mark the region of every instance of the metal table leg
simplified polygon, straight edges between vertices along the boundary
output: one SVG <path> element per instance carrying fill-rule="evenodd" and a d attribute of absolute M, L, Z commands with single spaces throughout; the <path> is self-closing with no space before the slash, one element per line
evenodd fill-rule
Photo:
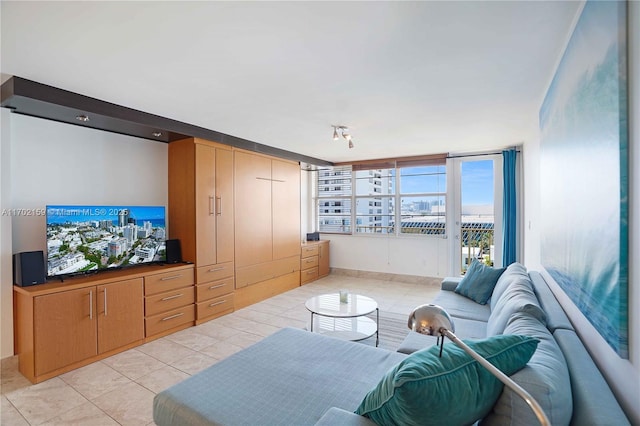
<path fill-rule="evenodd" d="M 376 308 L 376 347 L 378 347 L 379 341 L 379 310 L 380 309 Z"/>

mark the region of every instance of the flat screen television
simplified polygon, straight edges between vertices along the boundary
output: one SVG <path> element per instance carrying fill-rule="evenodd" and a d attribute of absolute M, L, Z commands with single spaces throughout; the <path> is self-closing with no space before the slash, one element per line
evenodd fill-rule
<path fill-rule="evenodd" d="M 67 275 L 72 275 L 155 262 L 160 263 L 166 261 L 166 219 L 164 206 L 48 205 L 46 211 L 47 272 L 48 277 Z"/>

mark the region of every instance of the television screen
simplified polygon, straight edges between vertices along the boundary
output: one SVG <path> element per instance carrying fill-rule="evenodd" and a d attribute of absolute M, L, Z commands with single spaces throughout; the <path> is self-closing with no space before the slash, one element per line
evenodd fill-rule
<path fill-rule="evenodd" d="M 47 262 L 48 276 L 75 274 L 153 262 L 164 262 L 166 258 L 165 206 L 83 206 L 51 205 L 46 207 L 46 224 Z"/>

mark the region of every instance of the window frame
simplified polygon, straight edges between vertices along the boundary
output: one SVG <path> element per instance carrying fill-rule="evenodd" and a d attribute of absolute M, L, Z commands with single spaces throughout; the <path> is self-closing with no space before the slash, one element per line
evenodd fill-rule
<path fill-rule="evenodd" d="M 447 238 L 448 232 L 446 211 L 448 202 L 447 184 L 448 170 L 446 163 L 447 154 L 439 154 L 430 156 L 410 157 L 395 159 L 373 160 L 354 163 L 340 163 L 329 169 L 320 170 L 334 170 L 340 167 L 343 174 L 349 169 L 349 177 L 350 195 L 329 195 L 333 191 L 320 190 L 321 182 L 331 180 L 331 176 L 321 176 L 320 172 L 316 179 L 316 190 L 312 197 L 316 214 L 316 229 L 322 233 L 342 235 L 382 237 L 418 238 L 427 237 Z M 403 232 L 404 227 L 396 225 L 402 223 L 402 199 L 414 197 L 435 197 L 443 200 L 445 212 L 438 215 L 437 223 L 442 223 L 443 230 L 439 232 L 440 227 L 436 225 L 434 232 Z M 437 192 L 403 193 L 401 187 L 402 169 L 429 166 L 442 166 L 441 171 L 434 173 L 445 177 L 443 192 Z M 389 189 L 393 188 L 393 193 L 387 194 L 381 193 L 357 195 L 357 183 L 356 172 L 366 170 L 386 170 L 393 169 L 394 181 Z M 330 216 L 325 212 L 321 212 L 321 202 L 329 199 L 333 201 L 343 200 L 350 200 L 350 222 L 348 226 L 349 231 L 341 232 L 321 229 L 322 216 Z M 391 228 L 392 232 L 358 232 L 358 218 L 379 217 L 391 217 L 392 224 L 387 229 Z M 386 199 L 392 199 L 393 214 L 389 215 L 378 213 L 377 198 Z M 362 209 L 368 213 L 373 208 L 373 213 L 358 214 L 358 200 L 366 199 L 370 200 Z M 376 181 L 380 176 L 373 175 L 357 178 L 370 181 Z M 385 200 L 381 200 L 383 204 L 380 208 L 384 211 Z M 347 203 L 343 203 L 344 207 L 340 209 L 344 211 Z"/>

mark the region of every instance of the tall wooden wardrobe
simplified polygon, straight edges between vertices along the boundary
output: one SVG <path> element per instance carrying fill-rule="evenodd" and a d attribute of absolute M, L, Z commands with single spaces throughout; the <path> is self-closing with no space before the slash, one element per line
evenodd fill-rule
<path fill-rule="evenodd" d="M 180 240 L 183 260 L 195 263 L 196 269 L 195 299 L 196 303 L 196 324 L 232 311 L 234 307 L 234 213 L 233 190 L 233 150 L 228 146 L 194 138 L 170 142 L 168 155 L 169 189 L 169 229 L 171 238 Z"/>

